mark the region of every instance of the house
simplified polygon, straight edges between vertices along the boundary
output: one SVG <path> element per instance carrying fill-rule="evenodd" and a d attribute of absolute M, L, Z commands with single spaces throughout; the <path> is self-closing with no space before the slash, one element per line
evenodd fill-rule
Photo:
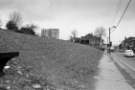
<path fill-rule="evenodd" d="M 127 37 L 129 38 L 125 38 L 125 40 L 123 40 L 121 44 L 118 46 L 122 49 L 131 49 L 135 51 L 135 37 Z"/>
<path fill-rule="evenodd" d="M 103 41 L 104 40 L 99 37 L 95 36 L 92 34 L 88 34 L 85 36 L 81 37 L 81 43 L 83 44 L 87 44 L 94 47 L 98 47 L 102 46 L 103 42 Z"/>

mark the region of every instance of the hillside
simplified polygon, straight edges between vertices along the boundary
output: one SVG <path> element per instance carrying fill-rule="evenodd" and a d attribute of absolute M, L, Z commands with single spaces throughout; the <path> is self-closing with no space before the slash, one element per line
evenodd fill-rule
<path fill-rule="evenodd" d="M 14 64 L 15 66 L 14 70 L 20 66 L 27 68 L 26 67 L 31 68 L 25 72 L 23 73 L 25 74 L 29 74 L 34 76 L 35 77 L 39 78 L 43 78 L 48 81 L 45 83 L 47 83 L 51 84 L 57 88 L 61 88 L 61 90 L 78 90 L 82 88 L 81 90 L 90 90 L 91 87 L 92 89 L 93 80 L 93 76 L 94 76 L 97 69 L 98 62 L 102 56 L 102 52 L 98 50 L 88 46 L 77 44 L 71 43 L 67 41 L 60 40 L 50 39 L 47 38 L 43 40 L 42 38 L 35 36 L 20 34 L 6 30 L 0 30 L 0 52 L 4 52 L 19 51 L 21 55 L 17 58 L 8 63 L 10 64 Z M 6 78 L 11 79 L 8 77 L 11 76 L 13 70 L 9 70 L 11 71 L 6 71 L 11 73 L 9 74 L 10 75 Z M 21 78 L 20 74 L 17 79 L 17 80 Z M 13 74 L 11 78 L 15 78 Z M 49 89 L 52 90 L 56 90 L 54 89 Z M 28 77 L 30 76 L 25 75 Z M 19 89 L 22 90 L 24 89 Z M 36 89 L 31 89 L 34 90 Z"/>

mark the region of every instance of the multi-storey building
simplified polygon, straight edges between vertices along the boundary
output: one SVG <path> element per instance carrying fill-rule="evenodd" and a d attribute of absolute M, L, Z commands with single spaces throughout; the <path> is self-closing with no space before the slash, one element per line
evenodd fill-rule
<path fill-rule="evenodd" d="M 53 28 L 49 28 L 51 29 L 42 29 L 41 33 L 41 37 L 46 38 L 44 37 L 52 38 L 59 39 L 59 29 Z"/>

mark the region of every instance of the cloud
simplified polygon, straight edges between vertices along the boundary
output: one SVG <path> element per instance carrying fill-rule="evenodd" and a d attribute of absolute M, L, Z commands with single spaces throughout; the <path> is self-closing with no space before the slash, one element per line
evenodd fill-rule
<path fill-rule="evenodd" d="M 92 21 L 92 22 L 107 19 L 111 21 L 111 20 L 115 18 L 117 19 L 120 17 L 121 14 L 123 10 L 122 10 L 125 6 L 127 2 L 127 0 L 120 0 L 121 1 L 119 5 L 121 6 L 118 6 L 119 0 L 4 0 L 0 0 L 0 10 L 1 14 L 2 12 L 7 14 L 7 12 L 15 11 L 19 11 L 22 15 L 26 21 L 37 21 L 55 22 L 61 20 L 65 22 L 72 22 L 72 20 L 82 21 L 85 22 L 83 21 L 89 22 L 87 21 Z M 133 20 L 135 16 L 134 7 L 135 9 L 135 0 L 132 0 L 132 2 L 124 18 L 126 19 L 124 20 Z M 119 11 L 119 15 L 117 15 L 117 18 L 115 17 L 115 13 L 117 13 L 117 11 Z M 117 9 L 121 9 L 119 10 Z"/>
<path fill-rule="evenodd" d="M 50 4 L 48 0 L 0 0 L 0 8 L 1 12 L 6 13 L 4 12 L 11 11 L 17 11 L 23 14 L 24 17 L 28 20 L 33 20 L 31 19 L 36 20 L 49 19 L 49 21 L 52 17 L 52 12 L 50 10 L 50 6 L 49 6 Z"/>

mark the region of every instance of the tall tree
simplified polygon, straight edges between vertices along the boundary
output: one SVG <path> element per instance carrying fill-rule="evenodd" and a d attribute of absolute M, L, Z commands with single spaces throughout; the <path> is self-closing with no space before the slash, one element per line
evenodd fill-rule
<path fill-rule="evenodd" d="M 75 42 L 75 40 L 77 37 L 77 32 L 78 31 L 74 30 L 71 32 L 70 41 Z"/>
<path fill-rule="evenodd" d="M 77 36 L 77 30 L 73 30 L 71 33 L 71 37 L 74 38 L 78 37 Z"/>
<path fill-rule="evenodd" d="M 15 11 L 13 12 L 9 15 L 10 22 L 11 21 L 12 21 L 19 27 L 22 23 L 22 17 L 20 13 Z"/>
<path fill-rule="evenodd" d="M 104 27 L 97 27 L 95 30 L 94 34 L 102 39 L 104 35 L 105 36 L 106 36 L 106 32 Z"/>
<path fill-rule="evenodd" d="M 6 25 L 7 29 L 16 31 L 16 29 L 17 31 L 20 26 L 22 22 L 22 18 L 20 13 L 16 12 L 12 12 L 9 16 L 9 20 Z"/>
<path fill-rule="evenodd" d="M 2 21 L 0 19 L 0 30 L 2 27 Z"/>

